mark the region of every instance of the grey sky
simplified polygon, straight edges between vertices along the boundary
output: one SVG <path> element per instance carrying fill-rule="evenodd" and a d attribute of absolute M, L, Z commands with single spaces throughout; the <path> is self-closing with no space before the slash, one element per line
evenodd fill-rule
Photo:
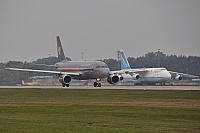
<path fill-rule="evenodd" d="M 84 52 L 84 59 L 88 60 L 92 60 L 112 58 L 116 58 L 116 51 L 119 49 L 123 49 L 128 57 L 136 57 L 141 56 L 149 52 L 160 50 L 167 54 L 184 55 L 188 56 L 193 55 L 200 56 L 200 0 L 0 0 L 0 62 L 6 62 L 10 60 L 33 61 L 42 57 L 46 57 L 50 54 L 57 57 L 56 46 L 56 35 L 60 36 L 64 48 L 65 54 L 73 60 L 81 60 L 81 53 Z"/>

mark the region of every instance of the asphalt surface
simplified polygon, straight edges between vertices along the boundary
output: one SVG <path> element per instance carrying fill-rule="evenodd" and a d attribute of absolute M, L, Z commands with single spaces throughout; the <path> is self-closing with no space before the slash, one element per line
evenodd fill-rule
<path fill-rule="evenodd" d="M 54 86 L 0 86 L 0 88 L 28 88 L 49 89 L 121 89 L 138 90 L 200 90 L 200 86 L 120 86 L 115 85 L 111 86 L 104 86 L 100 87 L 86 86 L 72 86 L 68 87 Z"/>

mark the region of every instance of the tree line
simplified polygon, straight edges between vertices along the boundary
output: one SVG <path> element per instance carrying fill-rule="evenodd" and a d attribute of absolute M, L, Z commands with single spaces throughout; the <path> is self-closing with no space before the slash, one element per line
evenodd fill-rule
<path fill-rule="evenodd" d="M 158 51 L 159 52 L 150 52 L 142 56 L 136 58 L 132 57 L 128 57 L 129 65 L 130 63 L 131 68 L 137 68 L 158 67 L 165 67 L 167 70 L 190 74 L 200 76 L 200 57 L 194 56 L 187 56 L 189 57 L 182 55 L 179 56 L 175 55 L 167 55 L 162 52 Z M 10 61 L 6 63 L 0 63 L 0 85 L 12 85 L 19 84 L 22 80 L 27 81 L 29 77 L 34 76 L 39 76 L 43 75 L 45 76 L 50 74 L 39 73 L 33 72 L 27 72 L 17 71 L 5 70 L 5 68 L 14 67 L 19 68 L 34 69 L 55 70 L 55 68 L 53 67 L 49 67 L 42 65 L 34 65 L 36 64 L 40 64 L 53 65 L 58 62 L 58 58 L 56 57 L 50 57 L 46 58 L 42 58 L 32 62 L 12 61 Z M 113 59 L 109 58 L 111 59 L 106 59 L 100 60 L 106 63 L 110 69 L 111 70 L 119 70 L 120 68 L 119 62 L 117 59 Z M 67 60 L 72 60 L 69 58 L 67 58 Z M 55 77 L 57 76 L 55 75 L 51 75 Z"/>

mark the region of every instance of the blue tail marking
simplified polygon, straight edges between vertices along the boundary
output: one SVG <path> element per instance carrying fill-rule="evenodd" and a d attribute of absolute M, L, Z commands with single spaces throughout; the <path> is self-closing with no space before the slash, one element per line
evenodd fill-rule
<path fill-rule="evenodd" d="M 121 69 L 121 70 L 126 69 L 131 69 L 131 68 L 125 55 L 122 49 L 121 51 L 120 49 L 119 53 L 120 57 Z"/>

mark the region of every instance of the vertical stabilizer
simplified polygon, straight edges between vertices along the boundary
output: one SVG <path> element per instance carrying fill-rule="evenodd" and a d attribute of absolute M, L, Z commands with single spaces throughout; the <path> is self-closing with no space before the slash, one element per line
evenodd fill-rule
<path fill-rule="evenodd" d="M 57 42 L 57 49 L 59 62 L 64 61 L 62 60 L 66 60 L 63 49 L 61 44 L 60 37 L 58 36 L 56 36 Z"/>
<path fill-rule="evenodd" d="M 123 51 L 124 50 L 120 50 L 119 52 L 120 58 L 121 69 L 123 70 L 124 69 L 131 69 L 131 68 L 125 55 Z"/>

